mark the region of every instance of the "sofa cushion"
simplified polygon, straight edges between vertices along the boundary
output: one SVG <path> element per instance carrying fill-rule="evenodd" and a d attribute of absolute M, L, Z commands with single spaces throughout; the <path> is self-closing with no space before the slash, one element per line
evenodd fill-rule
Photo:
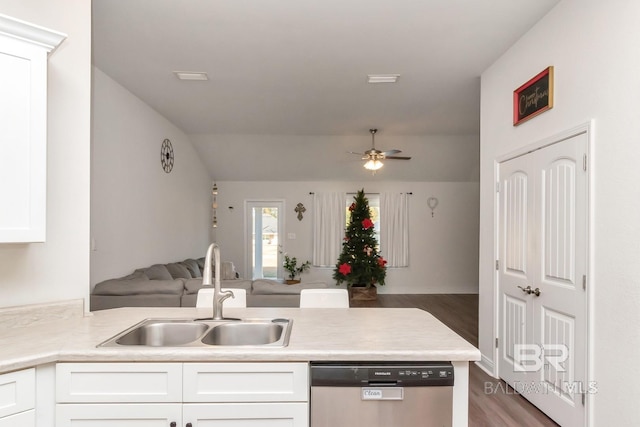
<path fill-rule="evenodd" d="M 237 279 L 232 280 L 221 280 L 221 288 L 239 288 L 247 290 L 247 294 L 251 291 L 252 285 L 251 280 Z M 197 278 L 186 280 L 184 286 L 185 290 L 185 294 L 195 294 L 203 287 L 202 283 L 202 279 Z"/>
<path fill-rule="evenodd" d="M 302 289 L 310 289 L 327 288 L 326 284 L 322 282 L 300 283 L 301 284 L 287 285 L 274 280 L 264 279 L 258 279 L 253 281 L 252 288 L 252 294 L 257 295 L 284 294 L 299 294 Z"/>
<path fill-rule="evenodd" d="M 173 279 L 183 278 L 184 279 L 188 279 L 193 278 L 189 271 L 187 267 L 181 263 L 171 263 L 166 265 L 167 269 L 170 273 Z"/>
<path fill-rule="evenodd" d="M 197 278 L 202 277 L 202 272 L 199 266 L 197 261 L 193 259 L 186 259 L 181 263 L 189 270 L 189 274 L 190 273 L 192 278 Z"/>
<path fill-rule="evenodd" d="M 151 280 L 174 280 L 170 273 L 166 266 L 162 264 L 156 264 L 143 270 L 145 275 Z"/>
<path fill-rule="evenodd" d="M 181 295 L 184 290 L 184 285 L 183 280 L 178 279 L 174 280 L 149 280 L 146 276 L 127 280 L 119 279 L 113 279 L 101 282 L 96 285 L 92 293 L 95 295 L 108 295 L 113 296 L 118 295 L 122 296 L 127 295 L 149 295 L 158 294 Z"/>

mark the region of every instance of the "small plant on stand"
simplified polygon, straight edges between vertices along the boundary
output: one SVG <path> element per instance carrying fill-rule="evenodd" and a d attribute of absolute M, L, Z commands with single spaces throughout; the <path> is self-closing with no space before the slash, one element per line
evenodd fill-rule
<path fill-rule="evenodd" d="M 310 262 L 306 261 L 299 266 L 297 265 L 298 261 L 296 257 L 289 257 L 285 252 L 283 265 L 284 269 L 288 272 L 288 278 L 286 281 L 287 284 L 291 284 L 300 283 L 300 280 L 295 278 L 310 268 Z"/>

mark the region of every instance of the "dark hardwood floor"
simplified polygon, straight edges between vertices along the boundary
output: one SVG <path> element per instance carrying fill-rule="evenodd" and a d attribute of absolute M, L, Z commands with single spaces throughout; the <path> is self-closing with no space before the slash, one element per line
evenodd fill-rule
<path fill-rule="evenodd" d="M 527 426 L 525 427 L 556 426 L 558 425 L 521 396 L 517 394 L 502 381 L 492 378 L 479 368 L 475 363 L 470 363 L 469 404 L 469 426 L 476 427 Z M 365 301 L 351 302 L 351 307 L 373 307 L 418 308 L 429 312 L 477 348 L 478 342 L 478 295 L 472 294 L 387 295 L 379 294 L 377 301 Z"/>

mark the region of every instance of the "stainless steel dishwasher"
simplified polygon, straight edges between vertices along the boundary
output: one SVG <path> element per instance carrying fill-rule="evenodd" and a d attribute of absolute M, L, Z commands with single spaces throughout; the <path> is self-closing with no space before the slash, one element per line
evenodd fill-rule
<path fill-rule="evenodd" d="M 453 366 L 447 362 L 414 362 L 410 363 L 398 362 L 371 363 L 367 362 L 311 362 L 311 377 L 310 427 L 439 427 L 452 425 L 452 416 L 454 373 Z"/>

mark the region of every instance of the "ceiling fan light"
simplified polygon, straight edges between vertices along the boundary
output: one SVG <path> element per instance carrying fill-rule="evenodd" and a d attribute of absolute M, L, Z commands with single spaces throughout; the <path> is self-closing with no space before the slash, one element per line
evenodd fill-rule
<path fill-rule="evenodd" d="M 383 163 L 379 160 L 375 159 L 369 159 L 364 165 L 365 169 L 375 171 L 383 167 Z"/>
<path fill-rule="evenodd" d="M 208 80 L 208 76 L 206 72 L 195 72 L 177 71 L 172 72 L 176 75 L 179 80 L 195 81 L 200 80 L 200 81 L 204 81 Z"/>
<path fill-rule="evenodd" d="M 399 80 L 400 74 L 371 74 L 367 76 L 367 82 L 370 83 L 374 84 L 385 83 L 395 83 Z"/>

